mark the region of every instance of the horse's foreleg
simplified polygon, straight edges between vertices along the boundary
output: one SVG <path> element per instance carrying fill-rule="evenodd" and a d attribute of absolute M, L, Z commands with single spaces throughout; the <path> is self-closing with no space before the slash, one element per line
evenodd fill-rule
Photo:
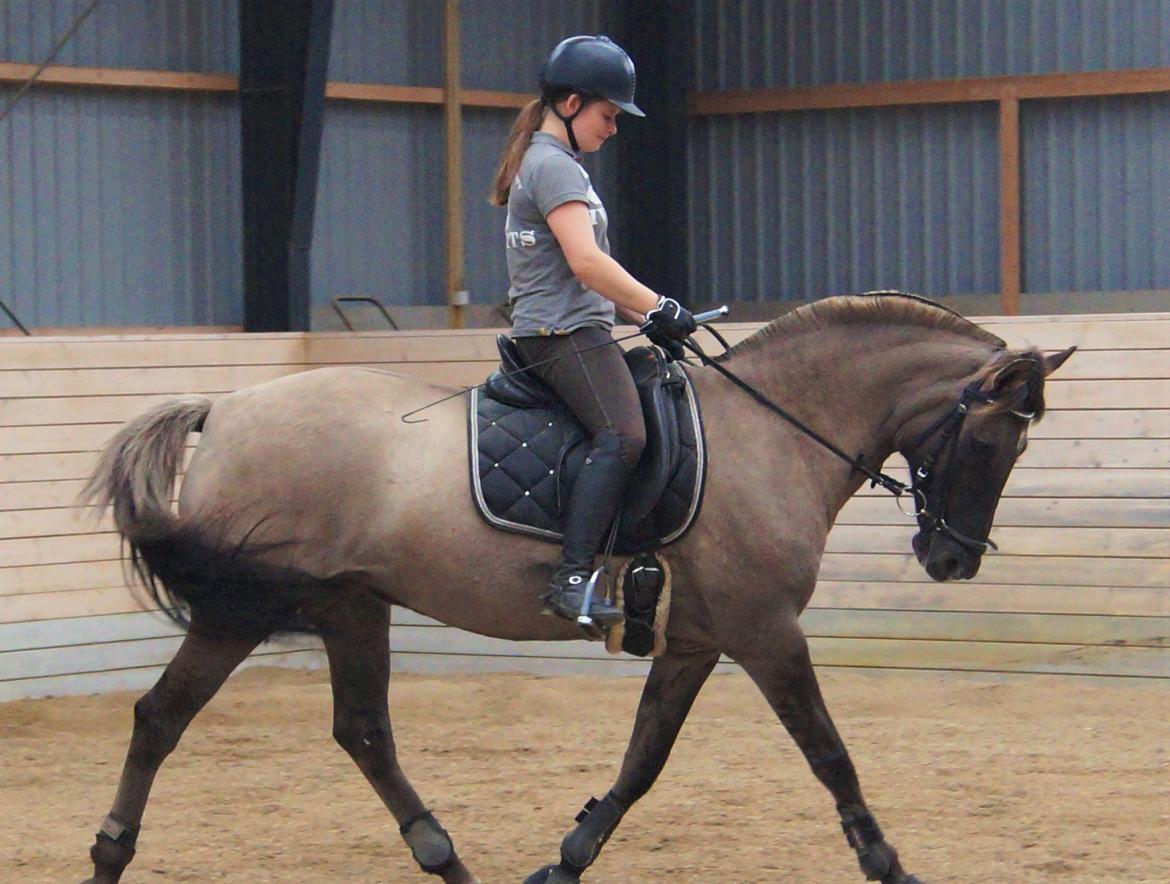
<path fill-rule="evenodd" d="M 316 618 L 323 628 L 334 701 L 334 738 L 348 752 L 398 822 L 401 833 L 423 871 L 440 876 L 448 884 L 474 884 L 475 880 L 458 857 L 449 836 L 423 804 L 398 764 L 390 723 L 387 698 L 390 664 L 388 607 L 372 598 L 349 599 Z"/>
<path fill-rule="evenodd" d="M 814 774 L 834 797 L 847 840 L 857 853 L 860 866 L 867 879 L 885 884 L 921 884 L 917 878 L 904 872 L 894 848 L 887 842 L 863 799 L 858 778 L 845 746 L 828 713 L 815 676 L 805 637 L 794 619 L 785 623 L 778 634 L 773 632 L 765 646 L 757 640 L 747 642 L 748 648 L 728 649 L 757 685 L 804 755 Z M 760 630 L 755 636 L 766 636 L 767 630 Z"/>
<path fill-rule="evenodd" d="M 578 881 L 582 873 L 594 860 L 628 809 L 650 789 L 663 768 L 679 732 L 700 689 L 718 661 L 718 653 L 713 651 L 687 655 L 667 655 L 655 659 L 644 687 L 632 734 L 616 784 L 602 800 L 590 803 L 578 818 L 578 825 L 562 840 L 560 865 L 546 867 L 529 877 L 524 884 L 565 884 Z"/>
<path fill-rule="evenodd" d="M 98 833 L 90 852 L 95 868 L 94 877 L 86 884 L 115 884 L 134 855 L 138 831 L 154 778 L 160 766 L 177 744 L 183 732 L 200 709 L 212 698 L 235 668 L 259 642 L 251 640 L 223 640 L 188 634 L 156 685 L 135 703 L 133 733 L 113 807 Z"/>

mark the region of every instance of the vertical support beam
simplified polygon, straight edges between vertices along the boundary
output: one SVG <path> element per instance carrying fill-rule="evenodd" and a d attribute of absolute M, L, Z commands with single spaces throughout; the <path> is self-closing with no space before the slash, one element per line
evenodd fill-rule
<path fill-rule="evenodd" d="M 1020 163 L 1019 102 L 1013 91 L 999 100 L 1000 242 L 1001 309 L 1004 315 L 1019 315 L 1022 282 L 1021 263 L 1021 196 Z"/>
<path fill-rule="evenodd" d="M 613 37 L 629 52 L 636 65 L 636 103 L 648 116 L 642 120 L 620 115 L 617 140 L 619 193 L 611 236 L 615 254 L 636 277 L 658 292 L 697 304 L 708 304 L 720 296 L 715 292 L 689 292 L 689 224 L 686 96 L 694 88 L 693 3 L 683 0 L 663 0 L 653 3 L 615 4 L 622 10 Z"/>
<path fill-rule="evenodd" d="M 244 327 L 246 331 L 309 330 L 311 308 L 309 258 L 316 193 L 333 0 L 240 0 L 240 81 L 244 262 Z"/>
<path fill-rule="evenodd" d="M 459 0 L 446 0 L 444 19 L 445 83 L 444 99 L 446 163 L 446 234 L 447 291 L 451 328 L 464 327 L 464 308 L 469 299 L 465 286 L 463 205 L 462 107 L 460 77 Z"/>

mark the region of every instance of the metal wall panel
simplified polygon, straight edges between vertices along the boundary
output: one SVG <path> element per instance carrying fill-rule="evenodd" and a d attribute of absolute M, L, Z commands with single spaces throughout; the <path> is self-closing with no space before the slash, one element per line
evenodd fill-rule
<path fill-rule="evenodd" d="M 837 292 L 894 286 L 936 295 L 987 293 L 999 290 L 997 123 L 994 104 L 777 114 L 694 120 L 689 144 L 692 299 L 810 299 Z M 1012 0 L 913 2 L 743 0 L 737 3 L 698 3 L 695 12 L 696 89 L 713 90 L 1170 66 L 1170 0 Z M 1024 288 L 1031 292 L 1170 288 L 1165 234 L 1170 190 L 1170 105 L 1164 96 L 1022 103 Z"/>
<path fill-rule="evenodd" d="M 26 326 L 235 324 L 241 321 L 240 183 L 237 103 L 234 96 L 83 91 L 39 88 L 22 100 L 0 126 L 0 294 Z"/>
<path fill-rule="evenodd" d="M 82 24 L 73 38 L 63 47 L 53 63 L 74 66 L 233 73 L 238 69 L 238 0 L 103 0 Z M 0 61 L 40 64 L 86 6 L 88 0 L 5 0 L 0 3 Z"/>
<path fill-rule="evenodd" d="M 693 0 L 695 17 L 696 88 L 703 90 L 802 86 L 844 82 L 870 82 L 1170 66 L 1170 0 L 868 0 L 740 0 L 734 3 Z"/>
<path fill-rule="evenodd" d="M 1039 101 L 1023 104 L 1021 116 L 1024 240 L 1024 287 L 1026 291 L 1044 292 L 1170 289 L 1170 94 L 1063 101 Z"/>
<path fill-rule="evenodd" d="M 706 118 L 694 121 L 691 140 L 692 198 L 690 209 L 691 297 L 698 302 L 733 300 L 763 301 L 810 298 L 880 288 L 898 288 L 924 292 L 989 292 L 997 290 L 996 115 L 994 109 L 947 106 L 876 111 L 822 112 Z"/>

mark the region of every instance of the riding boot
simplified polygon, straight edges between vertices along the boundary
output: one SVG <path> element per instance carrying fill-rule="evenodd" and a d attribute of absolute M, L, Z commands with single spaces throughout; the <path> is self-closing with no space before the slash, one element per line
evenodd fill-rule
<path fill-rule="evenodd" d="M 564 529 L 562 563 L 554 574 L 549 592 L 543 596 L 547 611 L 575 621 L 581 612 L 587 586 L 594 569 L 594 559 L 621 505 L 623 496 L 632 468 L 621 457 L 615 438 L 599 437 L 574 483 L 569 497 Z M 622 621 L 622 612 L 602 597 L 594 596 L 588 613 L 597 624 L 607 627 Z"/>

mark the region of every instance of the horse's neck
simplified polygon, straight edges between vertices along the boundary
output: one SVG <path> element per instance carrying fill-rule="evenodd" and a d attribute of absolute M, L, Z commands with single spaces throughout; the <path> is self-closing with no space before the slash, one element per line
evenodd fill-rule
<path fill-rule="evenodd" d="M 987 345 L 957 335 L 899 326 L 836 326 L 774 339 L 727 362 L 727 367 L 758 387 L 766 395 L 849 455 L 861 454 L 866 464 L 876 469 L 908 435 L 908 429 L 922 423 L 925 415 L 949 402 L 963 379 L 971 375 L 987 358 Z M 825 497 L 841 505 L 865 481 L 861 474 L 826 470 Z"/>

